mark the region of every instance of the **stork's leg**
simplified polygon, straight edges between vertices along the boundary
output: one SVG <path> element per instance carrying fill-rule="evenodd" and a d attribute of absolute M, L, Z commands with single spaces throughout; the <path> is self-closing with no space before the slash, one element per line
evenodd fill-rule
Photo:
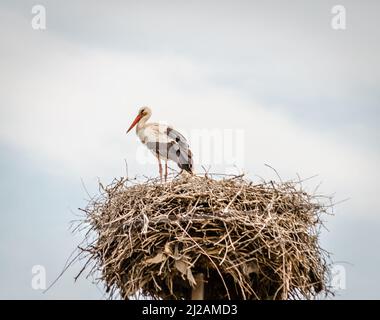
<path fill-rule="evenodd" d="M 160 181 L 162 182 L 162 166 L 159 156 L 157 158 L 159 166 Z"/>
<path fill-rule="evenodd" d="M 165 164 L 165 179 L 164 177 L 166 183 L 167 180 L 168 172 L 168 162 L 166 159 Z"/>

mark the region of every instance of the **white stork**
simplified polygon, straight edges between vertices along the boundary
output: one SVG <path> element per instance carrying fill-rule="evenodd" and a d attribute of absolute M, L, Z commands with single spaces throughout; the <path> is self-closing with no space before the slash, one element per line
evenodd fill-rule
<path fill-rule="evenodd" d="M 162 168 L 161 159 L 165 160 L 165 182 L 167 179 L 168 172 L 167 165 L 168 160 L 172 160 L 178 165 L 182 172 L 184 170 L 192 174 L 193 170 L 192 154 L 188 144 L 183 135 L 169 126 L 157 123 L 146 123 L 151 116 L 152 113 L 149 107 L 142 107 L 139 111 L 137 116 L 127 131 L 127 134 L 137 123 L 136 132 L 137 136 L 139 137 L 142 143 L 148 147 L 148 148 L 157 158 L 159 166 L 159 171 L 161 182 L 162 180 Z"/>

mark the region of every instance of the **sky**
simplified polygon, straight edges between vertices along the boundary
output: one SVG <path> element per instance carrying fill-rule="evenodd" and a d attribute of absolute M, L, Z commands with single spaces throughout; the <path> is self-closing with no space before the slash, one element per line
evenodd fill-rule
<path fill-rule="evenodd" d="M 378 126 L 380 115 L 380 54 L 379 1 L 349 1 L 209 1 L 25 1 L 0 0 L 0 212 L 0 299 L 104 299 L 102 288 L 84 277 L 75 282 L 73 278 L 81 267 L 80 263 L 71 267 L 47 293 L 32 287 L 33 266 L 44 266 L 47 284 L 51 283 L 61 271 L 67 258 L 82 238 L 69 232 L 70 222 L 86 204 L 89 194 L 96 194 L 98 180 L 107 183 L 120 176 L 157 176 L 157 164 L 132 133 L 124 134 L 140 107 L 147 105 L 153 110 L 152 120 L 171 124 L 187 137 L 194 154 L 196 171 L 243 172 L 253 181 L 276 179 L 276 175 L 265 163 L 275 168 L 283 179 L 316 177 L 304 183 L 308 191 L 320 184 L 319 193 L 335 196 L 334 215 L 326 217 L 326 227 L 321 236 L 321 245 L 331 253 L 334 263 L 345 270 L 345 284 L 335 292 L 338 299 L 380 299 L 379 252 L 380 211 L 377 205 L 380 155 Z M 332 29 L 332 6 L 343 5 L 346 11 L 346 30 Z M 46 30 L 36 30 L 32 28 L 33 8 L 38 3 L 46 8 Z"/>

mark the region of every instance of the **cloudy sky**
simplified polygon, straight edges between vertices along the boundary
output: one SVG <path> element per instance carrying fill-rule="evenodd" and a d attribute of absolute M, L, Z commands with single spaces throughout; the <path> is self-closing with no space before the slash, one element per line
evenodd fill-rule
<path fill-rule="evenodd" d="M 87 197 L 83 183 L 92 195 L 96 192 L 98 178 L 106 183 L 126 173 L 125 160 L 130 176 L 157 175 L 155 159 L 143 150 L 134 134 L 126 136 L 125 132 L 141 105 L 151 106 L 154 120 L 172 124 L 188 137 L 197 161 L 195 169 L 201 173 L 203 165 L 217 171 L 243 170 L 251 180 L 275 179 L 275 175 L 265 164 L 275 167 L 283 179 L 318 175 L 305 186 L 311 189 L 322 182 L 319 192 L 334 196 L 335 201 L 348 200 L 335 206 L 335 216 L 325 218 L 328 230 L 322 233 L 322 245 L 331 252 L 337 265 L 344 267 L 346 274 L 345 288 L 337 291 L 337 298 L 380 298 L 379 253 L 380 210 L 377 204 L 380 156 L 378 123 L 380 119 L 380 42 L 380 4 L 377 0 L 347 1 L 209 1 L 53 1 L 0 0 L 0 211 L 2 219 L 0 226 L 0 298 L 65 299 L 101 299 L 103 291 L 86 278 L 74 283 L 73 278 L 80 265 L 69 270 L 51 290 L 44 294 L 31 286 L 33 265 L 44 265 L 48 284 L 59 274 L 67 258 L 82 237 L 70 234 L 69 225 L 80 207 L 85 206 Z M 346 30 L 333 30 L 331 8 L 338 3 L 346 8 Z M 32 6 L 40 4 L 46 8 L 46 30 L 32 29 Z M 204 142 L 204 134 L 211 138 Z"/>

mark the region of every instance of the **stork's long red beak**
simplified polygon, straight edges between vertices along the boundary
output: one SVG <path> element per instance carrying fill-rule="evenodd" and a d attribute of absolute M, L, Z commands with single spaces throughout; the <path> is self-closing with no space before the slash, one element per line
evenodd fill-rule
<path fill-rule="evenodd" d="M 138 115 L 137 116 L 129 128 L 126 133 L 127 133 L 131 130 L 132 130 L 135 125 L 141 120 L 142 116 L 140 114 Z"/>

